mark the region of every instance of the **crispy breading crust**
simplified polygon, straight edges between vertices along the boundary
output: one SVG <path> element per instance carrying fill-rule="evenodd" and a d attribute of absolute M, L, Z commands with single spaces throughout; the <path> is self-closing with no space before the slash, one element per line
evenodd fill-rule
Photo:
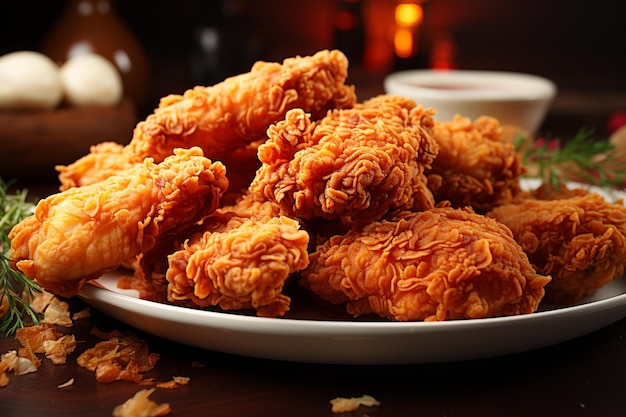
<path fill-rule="evenodd" d="M 402 213 L 398 219 L 373 222 L 361 230 L 355 229 L 344 235 L 337 235 L 318 247 L 310 257 L 311 264 L 302 274 L 301 284 L 323 299 L 334 304 L 345 304 L 348 312 L 355 316 L 373 313 L 392 320 L 401 321 L 417 320 L 436 321 L 467 318 L 478 318 L 531 313 L 535 311 L 544 295 L 544 287 L 551 278 L 537 274 L 519 245 L 515 242 L 509 229 L 493 220 L 467 209 L 437 208 L 422 212 Z"/>
<path fill-rule="evenodd" d="M 199 146 L 210 159 L 222 161 L 229 170 L 236 171 L 244 160 L 250 166 L 250 157 L 256 156 L 256 145 L 251 148 L 252 154 L 244 150 L 256 142 L 265 139 L 265 132 L 269 125 L 282 119 L 289 109 L 302 108 L 317 118 L 323 116 L 328 109 L 352 107 L 356 101 L 354 86 L 345 85 L 348 74 L 348 61 L 345 55 L 337 50 L 323 50 L 311 56 L 286 58 L 282 63 L 268 62 L 257 62 L 250 72 L 231 77 L 213 86 L 198 86 L 188 90 L 181 95 L 172 94 L 162 98 L 157 109 L 143 121 L 137 124 L 130 142 L 116 160 L 97 161 L 100 157 L 107 158 L 98 149 L 69 165 L 57 167 L 62 190 L 81 185 L 86 185 L 105 178 L 118 166 L 140 162 L 149 157 L 159 162 L 172 153 L 173 149 Z M 113 163 L 113 167 L 102 167 L 108 163 Z M 247 178 L 249 182 L 253 175 L 253 170 Z"/>
<path fill-rule="evenodd" d="M 536 269 L 541 273 L 551 275 L 553 280 L 546 288 L 546 299 L 565 304 L 574 302 L 600 288 L 613 279 L 623 275 L 626 264 L 626 209 L 621 201 L 610 203 L 598 194 L 572 191 L 561 197 L 552 195 L 550 200 L 540 200 L 530 197 L 520 202 L 509 204 L 494 208 L 487 215 L 508 226 Z"/>
<path fill-rule="evenodd" d="M 149 159 L 120 174 L 89 186 L 73 188 L 40 201 L 34 214 L 15 226 L 10 233 L 12 259 L 25 275 L 41 284 L 47 291 L 66 296 L 75 295 L 86 280 L 92 279 L 149 249 L 169 230 L 199 221 L 217 208 L 221 197 L 228 186 L 224 165 L 205 158 L 198 147 L 187 150 L 179 150 L 158 165 Z"/>
<path fill-rule="evenodd" d="M 269 139 L 259 147 L 259 159 L 263 163 L 248 191 L 259 194 L 270 200 L 278 203 L 285 212 L 294 217 L 309 219 L 320 217 L 331 219 L 343 218 L 349 224 L 363 224 L 380 218 L 391 209 L 427 209 L 434 206 L 434 200 L 426 185 L 425 170 L 436 156 L 438 148 L 432 137 L 432 111 L 419 107 L 411 100 L 395 96 L 384 95 L 368 100 L 350 109 L 340 109 L 329 111 L 326 117 L 316 122 L 302 110 L 296 109 L 288 112 L 285 120 L 267 129 Z"/>
<path fill-rule="evenodd" d="M 510 202 L 520 191 L 519 178 L 523 171 L 520 154 L 516 150 L 512 140 L 504 136 L 498 120 L 491 117 L 483 116 L 473 121 L 458 114 L 453 120 L 444 122 L 435 122 L 433 135 L 441 150 L 427 172 L 429 187 L 438 203 L 445 201 L 454 207 L 471 206 L 475 211 L 483 213 L 493 207 Z"/>

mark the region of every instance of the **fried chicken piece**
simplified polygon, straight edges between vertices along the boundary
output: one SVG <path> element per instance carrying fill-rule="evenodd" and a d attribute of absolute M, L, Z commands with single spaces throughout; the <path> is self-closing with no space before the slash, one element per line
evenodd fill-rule
<path fill-rule="evenodd" d="M 623 275 L 626 262 L 626 209 L 621 201 L 614 203 L 609 202 L 599 194 L 585 192 L 580 190 L 558 198 L 552 194 L 553 200 L 543 200 L 528 198 L 521 202 L 503 205 L 490 211 L 487 215 L 508 226 L 538 272 L 551 275 L 553 279 L 546 287 L 546 299 L 563 304 L 573 303 L 590 294 L 613 279 Z"/>
<path fill-rule="evenodd" d="M 10 232 L 11 246 L 11 257 L 16 263 L 16 267 L 48 291 L 65 296 L 75 295 L 86 280 L 96 278 L 151 247 L 168 230 L 197 222 L 217 208 L 221 196 L 228 186 L 225 169 L 220 162 L 210 162 L 198 147 L 187 150 L 175 150 L 174 154 L 157 165 L 150 159 L 117 175 L 89 186 L 74 188 L 52 195 L 38 203 L 35 214 L 15 226 Z"/>
<path fill-rule="evenodd" d="M 454 207 L 471 206 L 475 211 L 483 213 L 498 205 L 510 202 L 520 191 L 519 178 L 523 171 L 520 154 L 516 150 L 512 139 L 504 135 L 497 119 L 484 116 L 473 121 L 468 118 L 458 115 L 450 122 L 435 122 L 434 137 L 439 146 L 439 153 L 427 172 L 428 184 L 437 202 L 448 201 Z"/>
<path fill-rule="evenodd" d="M 538 275 L 530 264 L 526 255 L 515 241 L 509 229 L 494 220 L 478 214 L 468 208 L 460 209 L 446 207 L 417 212 L 405 212 L 395 220 L 381 220 L 342 235 L 336 235 L 311 254 L 309 267 L 302 273 L 302 285 L 332 304 L 345 304 L 348 313 L 357 316 L 372 313 L 395 321 L 470 319 L 531 313 L 536 311 L 550 277 Z"/>
<path fill-rule="evenodd" d="M 167 290 L 168 300 L 175 302 L 188 300 L 195 306 L 218 306 L 224 310 L 237 310 L 254 308 L 259 316 L 274 317 L 284 315 L 289 309 L 290 298 L 281 292 L 291 274 L 308 266 L 308 245 L 309 237 L 296 220 L 282 216 L 263 221 L 253 218 L 242 221 L 238 218 L 227 222 L 224 230 L 213 231 L 194 235 L 182 249 L 170 255 L 168 259 L 169 265 L 166 275 L 168 286 Z"/>
<path fill-rule="evenodd" d="M 221 208 L 201 224 L 181 233 L 173 234 L 142 256 L 139 273 L 172 303 L 198 307 L 217 306 L 224 310 L 257 309 L 257 315 L 272 317 L 281 316 L 289 310 L 290 298 L 282 293 L 283 287 L 293 273 L 308 266 L 308 251 L 309 234 L 301 229 L 298 221 L 281 215 L 277 206 L 270 202 L 261 202 L 245 196 L 234 205 Z"/>
<path fill-rule="evenodd" d="M 173 229 L 165 233 L 159 241 L 150 249 L 141 253 L 137 258 L 133 268 L 135 277 L 140 281 L 156 290 L 152 297 L 167 302 L 167 290 L 168 282 L 165 275 L 169 267 L 168 258 L 171 254 L 184 248 L 192 236 L 198 237 L 203 234 L 214 232 L 223 232 L 229 228 L 236 228 L 247 219 L 251 218 L 266 221 L 272 218 L 281 216 L 280 208 L 274 203 L 259 200 L 251 194 L 241 195 L 235 204 L 222 206 L 200 223 L 181 228 Z"/>
<path fill-rule="evenodd" d="M 426 209 L 434 206 L 434 200 L 426 185 L 426 179 L 423 173 L 435 157 L 438 148 L 432 136 L 433 112 L 417 106 L 412 100 L 395 96 L 382 95 L 356 105 L 353 109 L 336 109 L 328 112 L 326 117 L 316 122 L 300 108 L 288 111 L 286 119 L 268 128 L 268 140 L 259 147 L 259 158 L 262 164 L 249 188 L 249 192 L 256 193 L 271 201 L 276 201 L 289 216 L 305 219 L 320 217 L 327 219 L 343 218 L 348 224 L 367 223 L 381 217 L 391 209 Z"/>
<path fill-rule="evenodd" d="M 269 125 L 282 119 L 290 108 L 301 108 L 312 114 L 314 118 L 322 117 L 328 109 L 350 107 L 356 102 L 354 87 L 345 84 L 348 73 L 348 61 L 345 55 L 337 50 L 323 50 L 311 56 L 287 58 L 281 63 L 260 61 L 254 64 L 250 72 L 228 78 L 220 83 L 207 87 L 199 86 L 188 90 L 182 95 L 172 94 L 162 98 L 157 109 L 143 121 L 137 124 L 130 142 L 119 156 L 126 159 L 126 163 L 140 162 L 145 158 L 150 157 L 159 162 L 172 153 L 173 148 L 201 147 L 209 159 L 222 161 L 231 172 L 237 169 L 236 151 L 264 138 Z M 60 173 L 61 189 L 87 184 L 94 180 L 106 178 L 110 170 L 90 172 L 85 168 L 101 166 L 110 161 L 99 163 L 79 160 L 72 164 L 57 168 Z M 82 158 L 98 158 L 98 154 Z"/>

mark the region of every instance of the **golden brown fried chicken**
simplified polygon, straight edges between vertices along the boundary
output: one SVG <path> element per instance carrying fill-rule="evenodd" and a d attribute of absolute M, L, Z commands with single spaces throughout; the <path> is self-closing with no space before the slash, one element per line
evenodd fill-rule
<path fill-rule="evenodd" d="M 391 209 L 426 209 L 434 206 L 434 202 L 423 173 L 437 154 L 437 146 L 432 137 L 433 112 L 418 106 L 411 100 L 395 96 L 383 95 L 356 105 L 353 109 L 338 109 L 329 111 L 326 117 L 316 122 L 300 108 L 288 111 L 286 119 L 268 128 L 268 140 L 259 147 L 259 158 L 262 164 L 248 190 L 279 204 L 285 213 L 293 217 L 308 219 L 320 217 L 328 219 L 343 218 L 348 224 L 365 223 L 380 218 Z"/>
<path fill-rule="evenodd" d="M 538 272 L 551 275 L 553 279 L 546 287 L 546 298 L 559 303 L 572 303 L 593 292 L 615 278 L 622 276 L 626 262 L 626 210 L 621 201 L 612 204 L 599 194 L 582 192 L 567 193 L 562 199 L 552 195 L 553 200 L 541 200 L 529 198 L 517 203 L 507 204 L 493 209 L 487 215 L 508 226 Z"/>
<path fill-rule="evenodd" d="M 256 309 L 258 316 L 280 317 L 289 310 L 290 298 L 282 293 L 284 286 L 291 274 L 308 266 L 308 252 L 309 234 L 301 229 L 298 221 L 280 215 L 276 205 L 270 202 L 261 202 L 245 197 L 235 205 L 220 209 L 213 215 L 205 219 L 203 223 L 177 236 L 172 235 L 152 250 L 145 254 L 141 260 L 141 273 L 160 293 L 165 294 L 168 301 L 180 304 L 199 307 L 217 306 L 225 310 Z"/>
<path fill-rule="evenodd" d="M 162 98 L 158 107 L 146 120 L 137 124 L 130 142 L 119 156 L 126 159 L 126 163 L 140 162 L 145 158 L 150 157 L 159 162 L 172 153 L 172 149 L 199 146 L 210 159 L 222 161 L 230 171 L 235 171 L 241 152 L 234 152 L 265 138 L 265 132 L 269 125 L 282 119 L 290 108 L 302 108 L 317 118 L 323 116 L 328 109 L 350 107 L 356 102 L 354 87 L 345 84 L 348 73 L 348 61 L 345 55 L 337 50 L 323 50 L 311 56 L 287 58 L 282 63 L 256 62 L 250 72 L 234 76 L 212 86 L 206 87 L 197 86 L 181 95 L 170 95 Z M 90 168 L 100 168 L 106 163 L 93 163 L 99 154 L 86 156 L 65 167 L 58 167 L 62 190 L 79 185 L 85 185 L 109 175 L 109 170 L 90 172 Z"/>
<path fill-rule="evenodd" d="M 520 191 L 519 178 L 522 173 L 521 159 L 512 140 L 504 135 L 497 119 L 484 116 L 472 121 L 468 118 L 457 115 L 452 121 L 434 123 L 434 137 L 439 146 L 439 152 L 431 167 L 427 172 L 428 184 L 437 202 L 449 201 L 453 207 L 471 206 L 475 211 L 483 213 L 497 205 L 510 202 Z"/>
<path fill-rule="evenodd" d="M 302 274 L 301 284 L 331 304 L 345 304 L 348 312 L 355 316 L 372 313 L 397 321 L 469 319 L 530 313 L 535 312 L 544 294 L 544 287 L 551 278 L 536 274 L 526 255 L 515 241 L 509 229 L 494 220 L 465 209 L 445 207 L 418 212 L 403 213 L 397 219 L 377 221 L 343 235 L 334 236 L 310 255 L 310 265 Z"/>
<path fill-rule="evenodd" d="M 199 148 L 177 151 L 158 165 L 149 159 L 117 175 L 89 186 L 73 188 L 46 198 L 37 205 L 36 213 L 11 229 L 11 256 L 20 270 L 47 290 L 65 296 L 75 295 L 86 280 L 96 278 L 106 271 L 115 268 L 153 246 L 166 231 L 197 222 L 217 209 L 221 196 L 228 187 L 224 165 L 205 158 Z"/>
<path fill-rule="evenodd" d="M 234 227 L 230 221 L 224 230 L 205 233 L 193 236 L 183 249 L 168 256 L 169 266 L 166 276 L 168 283 L 168 299 L 173 302 L 188 301 L 197 306 L 217 306 L 225 310 L 235 310 L 253 308 L 257 310 L 257 315 L 271 317 L 282 316 L 289 308 L 290 298 L 282 293 L 283 287 L 291 274 L 308 266 L 308 234 L 300 229 L 299 223 L 295 220 L 283 216 L 263 221 L 253 218 L 247 219 L 240 223 L 237 218 Z"/>

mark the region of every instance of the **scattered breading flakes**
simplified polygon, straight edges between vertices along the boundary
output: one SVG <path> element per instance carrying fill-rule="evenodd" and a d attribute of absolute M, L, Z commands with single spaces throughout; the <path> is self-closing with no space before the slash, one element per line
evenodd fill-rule
<path fill-rule="evenodd" d="M 11 352 L 8 352 L 0 357 L 0 388 L 5 387 L 8 385 L 10 379 L 7 372 L 10 370 L 10 362 L 12 362 L 7 355 Z M 15 354 L 15 358 L 17 355 L 16 351 L 11 351 Z"/>
<path fill-rule="evenodd" d="M 66 363 L 67 355 L 74 351 L 76 344 L 75 336 L 73 335 L 65 335 L 56 340 L 47 340 L 43 342 L 43 346 L 45 350 L 45 354 L 47 358 L 51 360 L 52 363 L 57 364 L 62 364 Z"/>
<path fill-rule="evenodd" d="M 34 311 L 43 315 L 43 323 L 55 324 L 66 327 L 71 327 L 73 323 L 70 317 L 69 308 L 69 304 L 51 293 L 46 291 L 36 292 L 33 296 L 25 292 L 22 296 L 25 300 L 28 300 L 29 305 Z"/>
<path fill-rule="evenodd" d="M 3 354 L 0 358 L 0 372 L 4 373 L 8 371 L 12 371 L 18 376 L 37 371 L 37 365 L 27 358 L 21 357 L 18 355 L 17 351 L 13 350 Z"/>
<path fill-rule="evenodd" d="M 6 372 L 0 372 L 0 388 L 6 387 L 8 384 L 10 379 Z"/>
<path fill-rule="evenodd" d="M 85 351 L 77 358 L 77 363 L 81 366 L 95 373 L 97 382 L 110 382 L 118 380 L 123 380 L 137 382 L 142 382 L 143 378 L 142 373 L 151 370 L 159 359 L 159 355 L 155 353 L 150 353 L 146 342 L 131 336 L 126 337 L 111 337 L 110 339 L 99 342 L 92 348 Z"/>
<path fill-rule="evenodd" d="M 43 313 L 50 303 L 55 296 L 55 295 L 49 292 L 45 291 L 41 291 L 34 294 L 33 298 L 29 302 L 30 307 L 37 313 Z M 26 297 L 28 293 L 27 293 L 22 296 Z"/>
<path fill-rule="evenodd" d="M 70 379 L 64 383 L 61 384 L 56 387 L 60 389 L 65 388 L 71 386 L 74 384 L 74 378 L 72 378 Z"/>
<path fill-rule="evenodd" d="M 137 392 L 133 397 L 129 399 L 123 404 L 116 406 L 113 412 L 113 417 L 151 417 L 164 416 L 170 413 L 171 409 L 169 403 L 158 404 L 148 398 L 155 390 L 153 387 L 152 389 L 144 389 Z"/>
<path fill-rule="evenodd" d="M 42 353 L 55 364 L 62 364 L 66 362 L 67 355 L 74 351 L 76 344 L 75 335 L 64 335 L 56 330 L 55 325 L 48 323 L 41 324 L 22 328 L 17 330 L 15 336 L 19 341 L 23 347 L 19 349 L 19 357 L 28 360 L 36 368 L 41 364 L 41 360 L 35 354 Z"/>
<path fill-rule="evenodd" d="M 156 386 L 159 388 L 172 389 L 182 385 L 186 385 L 189 383 L 190 379 L 191 378 L 187 377 L 174 376 L 170 381 L 157 383 Z"/>
<path fill-rule="evenodd" d="M 349 412 L 357 410 L 361 406 L 372 407 L 379 406 L 380 402 L 373 397 L 369 395 L 364 395 L 360 397 L 356 397 L 346 398 L 340 397 L 330 400 L 332 408 L 332 413 L 338 413 Z"/>
<path fill-rule="evenodd" d="M 63 301 L 56 297 L 53 297 L 43 314 L 45 314 L 41 323 L 46 323 L 53 324 L 65 327 L 72 327 L 73 323 L 70 316 L 69 305 L 67 302 Z"/>
<path fill-rule="evenodd" d="M 88 307 L 84 308 L 84 309 L 77 312 L 72 315 L 72 320 L 74 321 L 87 318 L 90 317 L 90 308 Z"/>
<path fill-rule="evenodd" d="M 22 358 L 26 359 L 33 363 L 33 365 L 38 369 L 41 364 L 42 360 L 38 358 L 36 354 L 30 347 L 31 346 L 25 346 L 27 347 L 23 347 L 18 350 L 18 356 Z"/>
<path fill-rule="evenodd" d="M 15 336 L 24 347 L 29 349 L 36 353 L 45 353 L 46 351 L 44 347 L 44 341 L 51 340 L 57 340 L 64 335 L 58 332 L 53 324 L 47 323 L 41 323 L 43 324 L 21 328 L 16 331 Z"/>

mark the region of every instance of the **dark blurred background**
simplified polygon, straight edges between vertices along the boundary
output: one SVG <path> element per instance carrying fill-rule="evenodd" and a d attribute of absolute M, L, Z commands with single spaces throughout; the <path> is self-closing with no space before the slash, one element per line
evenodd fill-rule
<path fill-rule="evenodd" d="M 549 129 L 550 123 L 571 124 L 573 130 L 583 124 L 594 124 L 601 130 L 612 113 L 626 109 L 626 2 L 619 0 L 598 0 L 591 2 L 574 2 L 567 0 L 529 0 L 521 1 L 483 0 L 428 0 L 421 4 L 423 14 L 421 22 L 415 30 L 415 45 L 410 55 L 402 59 L 393 50 L 394 10 L 398 2 L 390 0 L 270 0 L 266 1 L 231 0 L 123 1 L 112 2 L 115 12 L 138 39 L 149 60 L 149 80 L 145 94 L 138 106 L 140 119 L 150 113 L 158 103 L 159 98 L 170 93 L 180 93 L 197 84 L 209 85 L 233 74 L 247 71 L 255 60 L 281 60 L 288 56 L 311 54 L 321 49 L 340 47 L 351 60 L 350 76 L 361 99 L 381 92 L 384 75 L 395 69 L 433 66 L 436 55 L 446 65 L 463 69 L 485 69 L 523 71 L 545 76 L 556 82 L 560 91 L 545 127 Z M 3 1 L 0 5 L 0 54 L 26 49 L 39 50 L 72 0 L 20 1 Z"/>

